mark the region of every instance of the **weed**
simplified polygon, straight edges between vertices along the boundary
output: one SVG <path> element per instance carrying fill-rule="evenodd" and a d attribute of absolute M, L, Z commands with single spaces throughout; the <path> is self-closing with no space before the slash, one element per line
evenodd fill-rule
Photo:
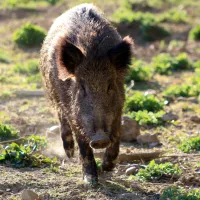
<path fill-rule="evenodd" d="M 187 55 L 188 54 L 182 53 L 177 56 L 178 57 L 173 57 L 166 53 L 162 53 L 152 59 L 152 67 L 156 70 L 154 71 L 160 74 L 169 75 L 174 71 L 180 70 L 184 70 L 192 68 L 192 66 Z"/>
<path fill-rule="evenodd" d="M 154 112 L 156 113 L 152 112 L 148 112 L 147 110 L 142 110 L 144 111 L 132 112 L 128 112 L 127 115 L 128 116 L 133 119 L 134 119 L 141 125 L 150 125 L 157 124 L 155 125 L 163 124 L 162 116 L 166 113 L 164 111 Z"/>
<path fill-rule="evenodd" d="M 186 153 L 188 153 L 200 151 L 200 137 L 192 137 L 194 138 L 187 139 L 182 142 L 178 147 L 180 150 Z"/>
<path fill-rule="evenodd" d="M 190 31 L 189 34 L 189 40 L 200 40 L 200 25 L 197 26 Z"/>
<path fill-rule="evenodd" d="M 172 9 L 160 15 L 158 20 L 161 22 L 179 23 L 183 23 L 187 22 L 187 17 L 188 19 L 187 13 L 186 11 L 178 9 Z"/>
<path fill-rule="evenodd" d="M 180 85 L 174 85 L 170 86 L 167 90 L 164 91 L 163 94 L 164 95 L 168 97 L 181 97 L 179 96 L 185 97 L 189 97 L 198 96 L 200 93 L 199 85 L 187 84 L 184 84 Z"/>
<path fill-rule="evenodd" d="M 159 39 L 161 39 L 170 35 L 170 32 L 166 30 L 162 27 L 160 26 L 156 23 L 149 22 L 145 22 L 140 25 L 141 34 L 143 39 L 149 41 L 153 41 Z"/>
<path fill-rule="evenodd" d="M 38 60 L 30 60 L 25 63 L 19 63 L 15 65 L 13 69 L 14 71 L 15 72 L 21 74 L 29 75 L 33 75 L 39 73 L 39 67 L 38 69 L 39 64 Z"/>
<path fill-rule="evenodd" d="M 184 46 L 184 42 L 179 40 L 171 40 L 168 46 L 169 51 L 170 50 L 178 48 L 182 48 Z"/>
<path fill-rule="evenodd" d="M 0 63 L 4 63 L 8 64 L 10 61 L 8 53 L 7 53 L 2 49 L 0 49 Z"/>
<path fill-rule="evenodd" d="M 25 167 L 29 166 L 33 167 L 46 166 L 50 166 L 55 164 L 56 162 L 56 158 L 52 159 L 44 156 L 40 154 L 34 154 L 35 151 L 44 148 L 45 144 L 44 138 L 41 138 L 37 136 L 32 136 L 27 139 L 26 139 L 20 144 L 12 143 L 5 147 L 1 153 L 0 154 L 0 162 L 3 163 L 10 164 L 14 167 Z"/>
<path fill-rule="evenodd" d="M 140 60 L 133 60 L 132 65 L 130 67 L 128 74 L 126 78 L 126 82 L 128 85 L 131 81 L 132 80 L 136 81 L 134 82 L 146 81 L 150 80 L 153 74 L 151 69 L 147 64 Z"/>
<path fill-rule="evenodd" d="M 170 188 L 166 188 L 162 193 L 160 199 L 163 200 L 167 200 L 165 199 L 172 200 L 199 200 L 200 198 L 200 190 L 196 189 L 191 190 L 187 192 L 187 190 L 186 192 L 183 188 L 173 187 L 168 187 Z"/>
<path fill-rule="evenodd" d="M 199 69 L 200 69 L 200 61 L 197 61 L 193 64 L 194 68 Z"/>
<path fill-rule="evenodd" d="M 146 95 L 139 92 L 134 92 L 134 93 L 131 97 L 127 97 L 125 102 L 125 106 L 124 107 L 126 112 L 130 112 L 134 111 L 145 110 L 155 112 L 160 110 L 163 109 L 164 105 L 164 101 L 159 99 L 153 95 Z"/>
<path fill-rule="evenodd" d="M 177 164 L 175 164 L 175 165 L 169 162 L 168 162 L 161 164 L 156 164 L 154 160 L 152 160 L 146 167 L 145 169 L 140 169 L 136 175 L 134 176 L 132 175 L 128 178 L 132 179 L 136 179 L 142 181 L 148 181 L 161 179 L 163 177 L 175 177 L 177 178 L 182 173 L 181 170 Z"/>
<path fill-rule="evenodd" d="M 30 23 L 27 23 L 22 26 L 22 27 L 15 31 L 13 35 L 13 39 L 16 44 L 20 46 L 31 47 L 36 46 L 40 46 L 44 39 L 46 35 L 46 31 L 42 28 L 38 26 L 34 25 Z"/>
<path fill-rule="evenodd" d="M 16 131 L 12 126 L 4 124 L 0 122 L 0 141 L 8 140 L 11 139 L 15 139 L 19 137 L 17 129 Z"/>
<path fill-rule="evenodd" d="M 95 161 L 98 169 L 101 169 L 102 163 L 101 159 L 99 158 L 95 158 Z"/>

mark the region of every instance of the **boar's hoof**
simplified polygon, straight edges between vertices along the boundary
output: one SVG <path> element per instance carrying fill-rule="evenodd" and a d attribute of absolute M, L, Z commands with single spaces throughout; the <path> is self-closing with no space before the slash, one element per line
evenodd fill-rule
<path fill-rule="evenodd" d="M 98 178 L 97 177 L 93 177 L 90 175 L 84 175 L 83 180 L 85 183 L 89 184 L 93 187 L 96 187 L 98 184 Z"/>
<path fill-rule="evenodd" d="M 108 147 L 109 143 L 110 145 L 110 140 L 108 136 L 104 133 L 100 134 L 97 134 L 91 137 L 90 138 L 91 142 L 90 140 L 90 147 L 94 148 L 95 149 L 99 149 Z"/>

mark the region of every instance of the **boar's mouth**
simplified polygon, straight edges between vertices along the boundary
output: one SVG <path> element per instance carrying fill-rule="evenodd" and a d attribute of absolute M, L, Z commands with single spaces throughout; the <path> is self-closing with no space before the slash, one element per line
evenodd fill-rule
<path fill-rule="evenodd" d="M 99 133 L 94 134 L 96 135 L 90 136 L 90 147 L 94 148 L 95 149 L 99 149 L 108 147 L 110 143 L 110 140 L 108 136 L 103 132 Z"/>

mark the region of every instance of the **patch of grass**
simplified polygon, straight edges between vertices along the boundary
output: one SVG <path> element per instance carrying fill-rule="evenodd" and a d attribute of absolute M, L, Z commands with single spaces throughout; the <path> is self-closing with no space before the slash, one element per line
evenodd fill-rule
<path fill-rule="evenodd" d="M 15 139 L 19 137 L 18 131 L 13 128 L 12 126 L 4 124 L 0 122 L 0 141 L 10 140 L 11 139 Z"/>
<path fill-rule="evenodd" d="M 15 72 L 20 74 L 29 75 L 34 75 L 38 73 L 39 73 L 39 67 L 38 69 L 39 63 L 39 61 L 37 60 L 30 60 L 25 63 L 19 63 L 15 65 L 13 69 L 14 71 Z"/>
<path fill-rule="evenodd" d="M 126 98 L 125 104 L 124 106 L 125 112 L 129 112 L 136 111 L 145 110 L 154 112 L 162 110 L 164 106 L 164 101 L 159 99 L 153 95 L 146 95 L 139 92 L 133 92 L 135 93 L 131 96 Z"/>
<path fill-rule="evenodd" d="M 178 23 L 186 23 L 188 18 L 187 12 L 184 10 L 183 10 L 176 8 L 177 9 L 172 9 L 166 12 L 165 12 L 159 16 L 159 21 L 162 22 Z"/>
<path fill-rule="evenodd" d="M 36 46 L 40 46 L 42 43 L 46 35 L 46 31 L 42 28 L 38 26 L 27 22 L 26 24 L 25 24 L 20 28 L 14 32 L 13 37 L 13 41 L 19 46 L 31 47 Z"/>
<path fill-rule="evenodd" d="M 173 57 L 166 53 L 162 53 L 152 59 L 152 66 L 157 73 L 165 75 L 169 75 L 174 71 L 180 70 L 184 70 L 191 69 L 192 67 L 192 66 L 187 55 L 188 54 L 182 53 L 175 57 Z"/>
<path fill-rule="evenodd" d="M 133 60 L 129 70 L 128 74 L 126 78 L 126 83 L 129 84 L 133 79 L 136 82 L 146 81 L 150 80 L 153 74 L 151 69 L 150 66 L 149 66 L 144 62 L 140 60 Z"/>
<path fill-rule="evenodd" d="M 141 125 L 159 125 L 164 123 L 162 119 L 162 117 L 165 113 L 165 111 L 153 112 L 149 112 L 146 110 L 141 110 L 143 111 L 133 112 L 128 112 L 126 115 L 133 119 L 134 119 Z"/>
<path fill-rule="evenodd" d="M 169 178 L 175 177 L 177 178 L 182 172 L 178 165 L 176 163 L 175 165 L 169 162 L 168 162 L 161 164 L 156 164 L 154 160 L 152 160 L 146 167 L 145 169 L 140 169 L 136 175 L 134 176 L 132 175 L 128 178 L 131 179 L 135 179 L 139 180 L 143 182 L 144 181 L 158 180 L 162 178 L 163 177 L 171 177 Z"/>
<path fill-rule="evenodd" d="M 50 5 L 54 5 L 58 2 L 60 1 L 58 0 L 5 0 L 3 4 L 3 7 L 6 8 L 13 8 L 11 9 L 22 7 L 28 8 L 31 7 L 29 8 L 34 7 L 32 8 L 36 7 L 42 3 L 47 3 L 47 5 L 50 4 Z"/>
<path fill-rule="evenodd" d="M 140 26 L 141 34 L 143 39 L 149 41 L 154 41 L 156 40 L 161 39 L 170 35 L 170 32 L 165 29 L 161 26 L 156 23 L 148 22 L 146 23 L 142 23 Z"/>
<path fill-rule="evenodd" d="M 0 63 L 6 63 L 6 64 L 10 63 L 10 59 L 8 53 L 6 52 L 2 49 L 0 49 Z"/>
<path fill-rule="evenodd" d="M 112 17 L 114 22 L 119 23 L 136 23 L 140 25 L 140 29 L 141 33 L 143 39 L 148 41 L 152 41 L 163 38 L 170 35 L 170 32 L 166 30 L 161 26 L 159 25 L 155 15 L 151 13 L 147 12 L 136 12 L 132 11 L 130 4 L 129 6 L 125 5 L 127 6 L 121 7 L 115 12 L 114 13 Z"/>
<path fill-rule="evenodd" d="M 199 85 L 187 84 L 183 84 L 181 85 L 173 85 L 168 88 L 168 89 L 163 92 L 163 95 L 167 97 L 194 97 L 199 95 L 200 94 L 200 90 Z"/>
<path fill-rule="evenodd" d="M 46 157 L 40 154 L 35 154 L 35 151 L 44 148 L 46 144 L 45 143 L 44 138 L 41 138 L 36 136 L 32 136 L 27 139 L 26 139 L 20 144 L 12 143 L 4 147 L 2 151 L 0 153 L 0 163 L 3 163 L 10 164 L 14 167 L 18 168 L 23 167 L 33 167 L 48 166 L 55 165 L 57 161 L 55 157 L 54 159 Z"/>
<path fill-rule="evenodd" d="M 14 96 L 13 92 L 9 90 L 3 90 L 5 91 L 1 91 L 0 94 L 0 99 L 3 100 L 8 100 Z"/>
<path fill-rule="evenodd" d="M 169 51 L 170 50 L 174 49 L 181 48 L 184 46 L 184 42 L 179 40 L 171 40 L 168 46 Z"/>
<path fill-rule="evenodd" d="M 194 138 L 190 138 L 183 141 L 178 147 L 179 149 L 185 153 L 190 153 L 200 151 L 200 137 L 192 137 Z"/>
<path fill-rule="evenodd" d="M 189 37 L 188 35 L 189 39 L 190 40 L 200 40 L 200 25 L 199 25 L 195 27 L 189 32 Z"/>
<path fill-rule="evenodd" d="M 168 187 L 170 188 L 166 188 L 162 193 L 160 199 L 163 200 L 167 200 L 165 199 L 172 200 L 199 200 L 200 198 L 200 190 L 198 189 L 194 189 L 187 191 L 186 192 L 183 188 L 173 187 Z"/>

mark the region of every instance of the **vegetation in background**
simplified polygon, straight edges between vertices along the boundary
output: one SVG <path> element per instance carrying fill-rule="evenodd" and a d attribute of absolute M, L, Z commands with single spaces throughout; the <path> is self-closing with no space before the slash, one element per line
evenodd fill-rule
<path fill-rule="evenodd" d="M 166 199 L 171 200 L 199 200 L 200 198 L 200 190 L 198 189 L 194 189 L 187 191 L 182 188 L 174 187 L 168 187 L 170 188 L 166 188 L 162 193 L 160 199 L 163 200 L 168 200 Z"/>
<path fill-rule="evenodd" d="M 156 125 L 163 124 L 162 116 L 165 114 L 165 111 L 151 112 L 146 111 L 148 110 L 141 110 L 137 112 L 128 112 L 126 115 L 133 119 L 134 119 L 141 125 L 154 125 L 152 124 Z"/>
<path fill-rule="evenodd" d="M 164 101 L 159 99 L 153 95 L 146 95 L 135 91 L 133 95 L 129 97 L 130 96 L 127 96 L 124 107 L 126 113 L 127 112 L 138 111 L 143 110 L 155 112 L 162 110 L 164 106 Z"/>
<path fill-rule="evenodd" d="M 43 137 L 32 135 L 26 139 L 20 144 L 12 143 L 6 146 L 1 150 L 0 155 L 0 163 L 3 163 L 10 164 L 14 167 L 28 167 L 51 166 L 56 163 L 57 160 L 55 158 L 53 159 L 46 157 L 41 154 L 36 154 L 35 151 L 40 150 L 46 147 L 47 143 L 44 137 Z"/>
<path fill-rule="evenodd" d="M 189 39 L 192 40 L 200 40 L 200 25 L 198 26 L 197 26 L 190 31 L 189 34 Z"/>
<path fill-rule="evenodd" d="M 179 146 L 179 149 L 185 153 L 188 153 L 200 151 L 200 137 L 192 137 L 194 138 L 189 138 L 188 140 L 188 138 L 182 142 Z"/>
<path fill-rule="evenodd" d="M 149 66 L 144 62 L 140 60 L 135 60 L 135 58 L 132 62 L 132 66 L 131 64 L 127 77 L 126 75 L 126 82 L 128 85 L 131 81 L 132 80 L 136 81 L 134 82 L 146 81 L 150 80 L 153 74 L 151 70 L 151 67 Z"/>
<path fill-rule="evenodd" d="M 181 170 L 177 164 L 175 164 L 175 165 L 169 162 L 164 163 L 160 164 L 156 164 L 154 160 L 152 160 L 146 167 L 145 169 L 140 169 L 136 175 L 134 176 L 132 175 L 128 178 L 132 179 L 136 179 L 141 181 L 145 181 L 158 180 L 164 177 L 176 178 L 182 174 Z"/>
<path fill-rule="evenodd" d="M 13 35 L 13 40 L 17 45 L 22 46 L 28 47 L 39 46 L 41 45 L 46 35 L 46 31 L 42 28 L 36 25 L 30 24 L 32 23 L 26 23 L 20 28 L 15 31 Z"/>
<path fill-rule="evenodd" d="M 157 24 L 157 23 L 148 22 L 146 23 L 142 23 L 140 27 L 141 33 L 143 39 L 149 41 L 153 41 L 159 39 L 161 39 L 170 35 L 170 32 L 166 30 L 162 27 Z"/>
<path fill-rule="evenodd" d="M 45 2 L 51 5 L 55 5 L 58 1 L 59 3 L 59 0 L 6 0 L 2 3 L 3 7 L 16 8 L 20 7 L 20 6 L 24 7 L 25 5 L 25 7 L 30 4 L 31 5 L 33 5 L 42 2 L 40 3 L 44 2 L 45 4 Z"/>
<path fill-rule="evenodd" d="M 165 12 L 160 15 L 158 20 L 160 21 L 158 22 L 163 22 L 178 23 L 186 23 L 188 18 L 188 16 L 185 10 L 181 10 L 176 8 L 177 9 L 172 9 Z"/>
<path fill-rule="evenodd" d="M 148 41 L 152 41 L 163 38 L 170 35 L 170 32 L 166 30 L 161 26 L 159 24 L 157 21 L 156 17 L 151 13 L 147 12 L 138 12 L 132 11 L 131 6 L 126 4 L 126 6 L 119 8 L 113 15 L 113 21 L 114 21 L 118 23 L 136 23 L 140 25 L 139 27 L 140 27 L 141 34 L 143 39 Z"/>
<path fill-rule="evenodd" d="M 14 68 L 14 72 L 26 75 L 33 75 L 39 73 L 39 61 L 37 60 L 30 60 L 25 63 L 18 63 L 14 66 L 13 70 Z"/>
<path fill-rule="evenodd" d="M 164 53 L 162 53 L 152 59 L 152 66 L 157 73 L 167 75 L 171 74 L 174 71 L 180 70 L 184 70 L 191 69 L 192 67 L 192 66 L 187 55 L 188 54 L 182 53 L 175 57 L 168 55 L 170 54 Z"/>
<path fill-rule="evenodd" d="M 12 126 L 4 124 L 0 122 L 0 141 L 8 140 L 13 139 L 15 139 L 19 137 L 18 133 L 19 132 L 12 127 Z"/>
<path fill-rule="evenodd" d="M 171 86 L 162 93 L 167 97 L 181 97 L 179 96 L 186 97 L 191 97 L 198 96 L 200 93 L 200 87 L 199 87 L 200 85 L 188 84 L 184 84 L 180 85 L 173 85 Z"/>
<path fill-rule="evenodd" d="M 0 63 L 9 63 L 10 61 L 9 55 L 2 49 L 0 49 Z"/>

